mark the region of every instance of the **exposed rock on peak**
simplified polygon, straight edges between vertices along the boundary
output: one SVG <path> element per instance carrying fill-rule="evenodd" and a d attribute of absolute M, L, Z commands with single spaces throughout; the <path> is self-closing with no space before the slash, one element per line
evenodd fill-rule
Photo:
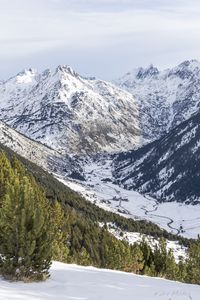
<path fill-rule="evenodd" d="M 149 67 L 145 68 L 139 68 L 137 75 L 136 74 L 137 79 L 144 79 L 148 77 L 154 76 L 159 74 L 159 70 L 151 64 Z"/>
<path fill-rule="evenodd" d="M 196 60 L 189 60 L 184 62 L 173 68 L 161 71 L 151 65 L 150 67 L 146 69 L 140 68 L 126 74 L 116 81 L 114 82 L 124 89 L 133 94 L 139 111 L 139 126 L 140 126 L 144 142 L 152 141 L 160 137 L 174 127 L 190 117 L 195 113 L 199 111 L 200 103 L 200 63 Z"/>
<path fill-rule="evenodd" d="M 53 148 L 67 153 L 71 153 L 75 154 L 80 153 L 102 152 L 106 151 L 110 152 L 130 149 L 139 143 L 138 115 L 133 96 L 129 93 L 105 81 L 92 79 L 85 79 L 79 75 L 70 66 L 59 66 L 54 70 L 46 70 L 40 74 L 31 69 L 23 72 L 13 77 L 0 85 L 0 119 L 21 133 Z"/>

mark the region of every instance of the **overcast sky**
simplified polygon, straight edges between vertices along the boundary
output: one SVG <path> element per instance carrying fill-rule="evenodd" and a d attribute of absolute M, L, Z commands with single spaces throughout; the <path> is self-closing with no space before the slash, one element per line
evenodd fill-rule
<path fill-rule="evenodd" d="M 152 63 L 162 69 L 179 63 L 187 59 L 200 59 L 200 0 L 92 0 L 0 0 L 0 79 L 4 79 L 16 73 L 25 68 L 33 67 L 42 70 L 46 68 L 52 68 L 60 64 L 69 64 L 78 72 L 84 75 L 91 75 L 102 78 L 109 79 L 115 78 L 138 66 L 146 66 Z"/>

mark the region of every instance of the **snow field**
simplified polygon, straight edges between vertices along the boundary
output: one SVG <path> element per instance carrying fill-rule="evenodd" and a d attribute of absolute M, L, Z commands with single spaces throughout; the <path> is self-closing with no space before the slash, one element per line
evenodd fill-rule
<path fill-rule="evenodd" d="M 13 282 L 13 283 L 0 279 L 0 300 L 66 300 L 70 299 L 77 300 L 199 300 L 200 290 L 200 286 L 184 284 L 157 278 L 135 275 L 123 272 L 99 269 L 91 267 L 83 267 L 75 265 L 70 265 L 57 262 L 53 262 L 51 269 L 51 278 L 45 282 L 37 283 L 19 283 Z"/>

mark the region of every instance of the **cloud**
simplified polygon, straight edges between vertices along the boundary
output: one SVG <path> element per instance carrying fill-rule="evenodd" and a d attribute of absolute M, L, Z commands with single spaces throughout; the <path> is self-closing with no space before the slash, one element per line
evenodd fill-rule
<path fill-rule="evenodd" d="M 194 57 L 199 58 L 200 46 L 198 39 L 200 27 L 200 1 L 193 0 L 189 2 L 185 0 L 167 1 L 157 0 L 40 0 L 0 0 L 0 61 L 2 70 L 8 69 L 7 73 L 14 72 L 17 66 L 29 63 L 41 68 L 47 65 L 53 66 L 59 63 L 75 64 L 79 71 L 103 77 L 114 77 L 130 68 L 153 62 L 163 67 L 167 64 L 170 65 L 184 59 Z M 2 71 L 1 77 L 7 72 Z M 12 59 L 12 66 L 9 64 Z M 106 68 L 109 63 L 109 70 Z"/>

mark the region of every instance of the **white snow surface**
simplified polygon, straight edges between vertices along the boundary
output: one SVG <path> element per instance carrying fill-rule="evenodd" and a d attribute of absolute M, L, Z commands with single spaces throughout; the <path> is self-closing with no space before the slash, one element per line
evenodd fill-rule
<path fill-rule="evenodd" d="M 132 218 L 136 220 L 141 219 L 146 219 L 158 225 L 162 228 L 175 234 L 180 234 L 188 238 L 196 238 L 199 233 L 200 235 L 200 205 L 187 205 L 175 202 L 160 203 L 151 197 L 142 195 L 138 192 L 124 189 L 124 188 L 112 183 L 112 159 L 105 158 L 95 161 L 87 161 L 84 166 L 84 172 L 86 175 L 86 181 L 80 181 L 70 180 L 67 178 L 60 177 L 55 175 L 58 179 L 68 186 L 82 195 L 88 200 L 104 209 L 118 213 L 128 218 Z"/>
<path fill-rule="evenodd" d="M 39 283 L 22 283 L 10 282 L 0 279 L 0 299 L 3 300 L 59 300 L 114 300 L 170 300 L 199 300 L 200 290 L 200 286 L 185 284 L 158 278 L 153 278 L 145 276 L 141 276 L 123 272 L 102 269 L 98 269 L 93 267 L 83 267 L 75 265 L 70 265 L 57 262 L 53 262 L 51 269 L 51 278 L 45 282 Z"/>

